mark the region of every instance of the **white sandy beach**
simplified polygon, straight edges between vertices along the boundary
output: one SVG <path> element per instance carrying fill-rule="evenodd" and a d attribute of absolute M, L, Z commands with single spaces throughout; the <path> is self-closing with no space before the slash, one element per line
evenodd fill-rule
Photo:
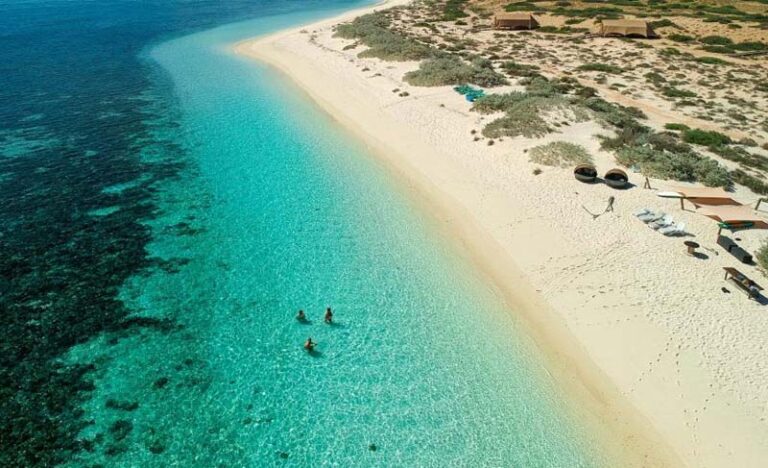
<path fill-rule="evenodd" d="M 236 45 L 237 52 L 267 62 L 287 75 L 338 121 L 365 141 L 454 235 L 469 256 L 509 298 L 510 310 L 521 317 L 551 364 L 554 377 L 589 403 L 589 411 L 632 452 L 639 453 L 633 464 L 703 467 L 756 467 L 768 465 L 768 365 L 764 360 L 768 346 L 768 310 L 723 281 L 723 267 L 735 267 L 760 283 L 767 283 L 755 267 L 742 265 L 715 244 L 717 224 L 689 208 L 681 212 L 677 200 L 658 198 L 654 190 L 643 190 L 640 174 L 629 174 L 636 187 L 620 192 L 603 185 L 585 185 L 575 181 L 570 170 L 548 167 L 535 177 L 525 149 L 550 141 L 563 140 L 578 143 L 593 153 L 600 173 L 617 166 L 612 155 L 603 152 L 595 135 L 606 131 L 593 122 L 571 125 L 543 139 L 507 138 L 490 146 L 470 135 L 488 118 L 469 111 L 471 105 L 449 87 L 421 88 L 402 83 L 402 74 L 416 68 L 416 62 L 397 63 L 358 58 L 359 48 L 342 50 L 350 42 L 333 37 L 332 25 L 363 13 L 367 9 Z M 685 223 L 707 259 L 687 256 L 682 238 L 668 238 L 648 228 L 632 214 L 641 208 L 662 209 Z M 756 230 L 737 233 L 745 249 L 755 252 L 766 232 Z M 613 195 L 616 209 L 595 219 L 587 212 L 600 213 Z M 734 197 L 745 203 L 755 201 L 756 196 L 742 189 Z M 655 190 L 682 184 L 652 180 Z M 401 98 L 394 89 L 410 93 Z"/>

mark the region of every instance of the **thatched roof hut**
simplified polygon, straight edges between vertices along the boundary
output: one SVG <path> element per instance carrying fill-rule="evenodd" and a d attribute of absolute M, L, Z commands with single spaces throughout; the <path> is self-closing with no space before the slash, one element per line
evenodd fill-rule
<path fill-rule="evenodd" d="M 494 15 L 494 20 L 493 25 L 495 29 L 524 30 L 528 30 L 538 28 L 539 24 L 532 14 L 527 12 L 499 12 Z"/>
<path fill-rule="evenodd" d="M 603 20 L 601 26 L 600 34 L 605 37 L 611 36 L 626 37 L 636 37 L 651 38 L 656 36 L 651 26 L 647 21 L 639 19 L 621 19 L 617 20 Z"/>

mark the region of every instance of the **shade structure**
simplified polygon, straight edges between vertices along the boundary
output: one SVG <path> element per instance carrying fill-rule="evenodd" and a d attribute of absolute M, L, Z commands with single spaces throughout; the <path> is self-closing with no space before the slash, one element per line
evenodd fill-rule
<path fill-rule="evenodd" d="M 577 166 L 574 170 L 574 175 L 576 179 L 582 182 L 591 183 L 596 181 L 598 173 L 595 167 L 589 164 L 584 164 Z"/>
<path fill-rule="evenodd" d="M 625 188 L 628 184 L 629 179 L 627 174 L 623 170 L 615 168 L 606 172 L 604 179 L 606 184 L 613 188 Z"/>
<path fill-rule="evenodd" d="M 607 37 L 611 36 L 626 37 L 639 37 L 648 38 L 655 37 L 655 33 L 647 21 L 638 19 L 619 19 L 617 20 L 603 20 L 601 26 L 601 35 Z"/>
<path fill-rule="evenodd" d="M 686 199 L 698 207 L 706 205 L 707 206 L 727 205 L 736 206 L 742 206 L 739 202 L 733 199 L 731 194 L 721 188 L 699 187 L 674 187 L 669 190 L 681 194 L 681 199 Z"/>
<path fill-rule="evenodd" d="M 768 229 L 768 221 L 754 213 L 751 207 L 743 205 L 717 205 L 713 206 L 703 206 L 698 209 L 697 212 L 716 221 L 721 224 L 729 225 L 735 228 L 745 228 Z"/>
<path fill-rule="evenodd" d="M 499 12 L 494 15 L 494 21 L 493 25 L 495 29 L 529 30 L 537 28 L 539 24 L 533 15 L 529 12 Z"/>

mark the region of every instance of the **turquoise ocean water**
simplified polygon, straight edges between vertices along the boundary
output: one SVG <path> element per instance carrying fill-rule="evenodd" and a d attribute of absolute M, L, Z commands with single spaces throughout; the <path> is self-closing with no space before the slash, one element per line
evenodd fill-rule
<path fill-rule="evenodd" d="M 151 194 L 152 206 L 135 227 L 146 231 L 145 264 L 112 289 L 126 311 L 127 326 L 112 327 L 76 342 L 55 361 L 69 368 L 85 368 L 89 384 L 74 416 L 82 423 L 72 435 L 79 445 L 63 460 L 67 466 L 475 466 L 564 467 L 597 466 L 605 462 L 599 443 L 567 409 L 565 397 L 544 369 L 536 350 L 491 284 L 464 259 L 424 207 L 412 201 L 406 189 L 369 153 L 280 74 L 234 55 L 230 45 L 239 40 L 329 15 L 348 5 L 320 6 L 315 2 L 304 12 L 263 17 L 179 37 L 142 49 L 141 58 L 151 76 L 170 91 L 164 108 L 143 118 L 147 132 L 134 148 L 141 164 L 157 167 L 183 161 L 170 176 L 159 178 L 139 172 L 99 190 L 112 201 L 83 212 L 91 220 L 111 219 L 134 208 L 120 195 L 144 185 Z M 322 311 L 329 305 L 335 310 L 336 324 L 322 324 Z M 300 346 L 309 335 L 319 344 L 310 356 Z M 306 310 L 311 322 L 302 325 L 293 318 L 298 308 Z"/>

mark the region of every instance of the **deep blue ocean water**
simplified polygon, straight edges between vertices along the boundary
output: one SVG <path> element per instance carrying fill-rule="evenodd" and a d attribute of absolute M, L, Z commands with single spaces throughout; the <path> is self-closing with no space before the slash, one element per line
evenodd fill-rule
<path fill-rule="evenodd" d="M 277 73 L 232 55 L 231 43 L 363 4 L 358 1 L 196 1 L 138 2 L 26 1 L 0 4 L 0 224 L 0 334 L 0 466 L 275 466 L 593 466 L 603 460 L 599 443 L 569 411 L 564 396 L 544 370 L 535 349 L 494 288 L 461 257 L 433 220 L 371 155 Z M 336 309 L 337 325 L 322 325 L 320 316 L 327 305 Z M 309 335 L 319 343 L 316 354 L 308 355 L 300 346 Z M 307 309 L 311 322 L 302 325 L 292 318 L 298 308 Z"/>

